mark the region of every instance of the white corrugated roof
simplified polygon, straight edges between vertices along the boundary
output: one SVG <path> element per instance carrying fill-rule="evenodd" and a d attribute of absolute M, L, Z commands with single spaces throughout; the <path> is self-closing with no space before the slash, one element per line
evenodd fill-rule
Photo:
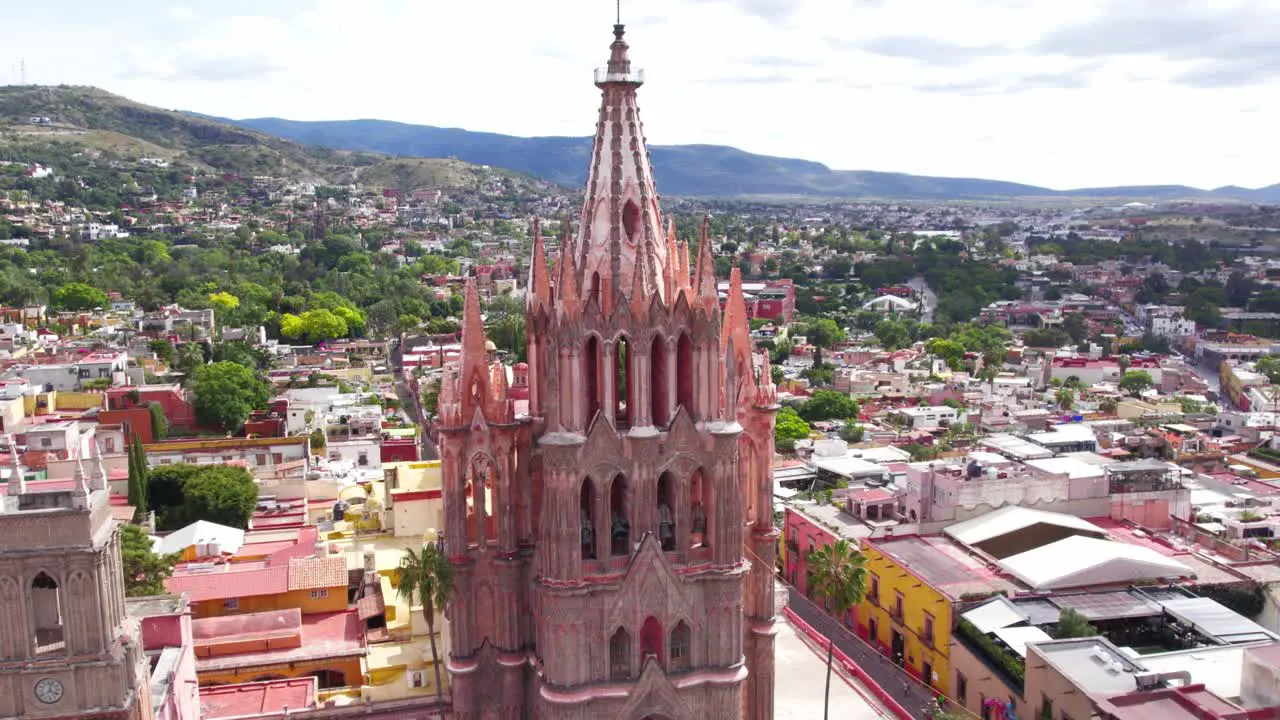
<path fill-rule="evenodd" d="M 245 531 L 202 520 L 191 524 L 162 538 L 159 544 L 159 553 L 166 554 L 181 552 L 188 547 L 199 544 L 217 543 L 221 552 L 236 553 L 244 543 Z"/>
<path fill-rule="evenodd" d="M 1188 567 L 1147 547 L 1083 536 L 1072 536 L 1044 546 L 1012 556 L 1000 561 L 1000 566 L 1035 590 L 1056 589 L 1125 582 L 1142 579 L 1183 577 L 1192 573 Z"/>
<path fill-rule="evenodd" d="M 1104 530 L 1086 520 L 1069 515 L 1016 506 L 1006 506 L 992 512 L 946 527 L 943 532 L 964 544 L 973 545 L 1038 524 L 1047 524 L 1075 529 L 1085 533 L 1105 534 Z"/>
<path fill-rule="evenodd" d="M 963 614 L 962 617 L 984 634 L 1014 625 L 1029 622 L 1029 616 L 1020 610 L 1005 597 L 997 597 L 986 603 Z"/>
<path fill-rule="evenodd" d="M 1027 654 L 1027 644 L 1032 643 L 1053 640 L 1051 636 L 1038 627 L 1032 626 L 1024 627 L 1007 627 L 994 630 L 994 634 L 1006 645 L 1024 659 Z"/>

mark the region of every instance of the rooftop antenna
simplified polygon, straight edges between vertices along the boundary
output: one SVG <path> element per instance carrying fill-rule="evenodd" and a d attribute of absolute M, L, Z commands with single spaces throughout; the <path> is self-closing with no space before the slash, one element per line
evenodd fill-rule
<path fill-rule="evenodd" d="M 621 0 L 616 0 L 616 24 L 621 26 L 620 12 Z"/>

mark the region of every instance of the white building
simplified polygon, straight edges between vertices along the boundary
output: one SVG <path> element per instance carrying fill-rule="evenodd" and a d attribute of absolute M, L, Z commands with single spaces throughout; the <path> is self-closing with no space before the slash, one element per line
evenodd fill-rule
<path fill-rule="evenodd" d="M 893 414 L 906 418 L 906 425 L 912 429 L 940 427 L 950 425 L 956 422 L 959 416 L 959 411 L 955 408 L 943 405 L 944 406 L 919 406 L 896 409 Z"/>

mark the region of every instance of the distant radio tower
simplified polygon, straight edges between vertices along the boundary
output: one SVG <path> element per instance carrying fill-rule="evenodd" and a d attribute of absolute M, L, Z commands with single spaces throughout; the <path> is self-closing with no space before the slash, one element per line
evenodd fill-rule
<path fill-rule="evenodd" d="M 19 63 L 20 77 L 20 84 L 24 86 L 27 85 L 25 59 L 21 59 Z"/>

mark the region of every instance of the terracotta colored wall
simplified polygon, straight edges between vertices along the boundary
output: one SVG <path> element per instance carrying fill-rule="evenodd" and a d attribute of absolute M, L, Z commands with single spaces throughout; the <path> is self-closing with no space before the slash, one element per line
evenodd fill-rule
<path fill-rule="evenodd" d="M 273 595 L 265 595 L 239 598 L 237 609 L 227 609 L 222 598 L 192 603 L 192 614 L 195 619 L 295 608 L 299 608 L 303 614 L 339 612 L 348 608 L 346 587 L 328 588 L 327 598 L 311 598 L 311 590 L 299 590 Z"/>
<path fill-rule="evenodd" d="M 103 409 L 98 416 L 99 422 L 103 424 L 120 424 L 125 426 L 127 432 L 139 438 L 141 443 L 148 444 L 154 442 L 154 436 L 152 432 L 151 411 L 144 407 L 131 407 L 126 409 L 111 410 Z"/>

